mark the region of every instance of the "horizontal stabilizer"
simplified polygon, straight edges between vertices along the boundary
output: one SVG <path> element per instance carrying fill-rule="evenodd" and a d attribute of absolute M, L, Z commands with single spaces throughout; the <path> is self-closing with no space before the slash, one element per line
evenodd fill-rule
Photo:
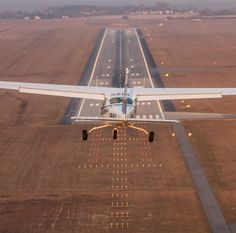
<path fill-rule="evenodd" d="M 145 123 L 149 123 L 154 122 L 159 123 L 157 122 L 162 123 L 179 123 L 179 122 L 178 120 L 166 119 L 141 119 L 135 118 L 131 118 L 127 120 L 130 122 Z"/>
<path fill-rule="evenodd" d="M 126 122 L 143 123 L 159 122 L 162 123 L 176 123 L 180 122 L 178 120 L 164 119 L 148 119 L 130 118 L 125 119 L 121 118 L 112 118 L 94 117 L 71 117 L 72 120 L 79 121 L 85 121 L 102 122 L 121 122 Z"/>
<path fill-rule="evenodd" d="M 99 121 L 97 122 L 104 121 L 112 121 L 119 122 L 124 121 L 127 119 L 117 118 L 111 118 L 95 117 L 79 117 L 75 116 L 70 118 L 72 119 L 70 120 L 83 121 L 96 121 L 94 122 Z"/>

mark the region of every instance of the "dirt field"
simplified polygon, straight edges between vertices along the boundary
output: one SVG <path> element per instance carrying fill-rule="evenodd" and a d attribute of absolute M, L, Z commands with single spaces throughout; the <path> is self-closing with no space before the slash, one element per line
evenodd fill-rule
<path fill-rule="evenodd" d="M 236 87 L 236 45 L 235 41 L 236 33 L 234 28 L 236 24 L 236 20 L 203 20 L 202 22 L 184 21 L 173 21 L 163 22 L 164 26 L 149 27 L 145 25 L 146 34 L 150 34 L 153 39 L 148 41 L 149 45 L 157 63 L 167 86 L 172 87 Z M 236 150 L 235 142 L 236 138 L 236 120 L 227 121 L 215 121 L 191 122 L 185 123 L 187 132 L 191 132 L 193 135 L 191 139 L 192 144 L 197 153 L 209 180 L 222 207 L 226 220 L 231 223 L 236 223 L 236 162 L 235 158 Z M 208 112 L 229 113 L 236 113 L 235 101 L 236 97 L 226 97 L 222 100 L 176 101 L 175 105 L 178 111 Z M 169 77 L 164 77 L 167 72 Z"/>
<path fill-rule="evenodd" d="M 210 231 L 204 214 L 175 139 L 169 126 L 155 126 L 158 133 L 157 141 L 150 146 L 141 135 L 139 137 L 131 132 L 121 132 L 120 141 L 114 142 L 110 140 L 110 131 L 104 131 L 94 134 L 88 144 L 83 143 L 80 138 L 81 126 L 64 126 L 59 124 L 69 100 L 63 98 L 20 95 L 12 92 L 0 91 L 0 232 L 30 233 L 35 232 L 119 232 L 193 232 L 206 233 Z M 235 60 L 233 46 L 235 36 L 233 32 L 235 21 L 228 20 L 220 21 L 204 21 L 205 28 L 198 22 L 174 21 L 163 22 L 163 27 L 158 26 L 160 19 L 133 19 L 123 22 L 120 17 L 106 18 L 83 19 L 64 21 L 0 21 L 0 72 L 1 80 L 44 82 L 51 83 L 77 83 L 81 76 L 100 29 L 105 27 L 130 26 L 138 26 L 151 38 L 148 42 L 155 58 L 161 69 L 166 85 L 171 86 L 234 86 Z M 234 165 L 234 154 L 235 122 L 202 122 L 186 123 L 187 131 L 193 132 L 192 142 L 223 208 L 226 219 L 231 223 L 236 223 L 236 205 Z M 227 102 L 211 101 L 176 103 L 178 110 L 186 110 L 186 104 L 191 104 L 191 111 L 235 112 L 233 105 L 235 98 L 227 98 Z M 170 73 L 170 78 L 164 78 L 166 72 Z M 220 40 L 214 40 L 218 35 Z"/>

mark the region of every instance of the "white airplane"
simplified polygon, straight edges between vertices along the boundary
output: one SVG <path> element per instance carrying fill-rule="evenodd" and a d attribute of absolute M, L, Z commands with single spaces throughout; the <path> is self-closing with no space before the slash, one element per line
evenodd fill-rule
<path fill-rule="evenodd" d="M 43 95 L 90 99 L 103 101 L 103 105 L 101 109 L 101 116 L 97 117 L 71 117 L 75 120 L 98 122 L 104 122 L 104 124 L 100 126 L 94 127 L 89 130 L 83 130 L 82 133 L 83 140 L 87 140 L 89 134 L 96 130 L 108 127 L 113 127 L 113 138 L 116 139 L 119 128 L 132 128 L 141 131 L 147 135 L 149 142 L 153 142 L 154 138 L 154 133 L 152 130 L 149 134 L 145 129 L 135 126 L 135 123 L 154 122 L 175 123 L 180 121 L 173 119 L 136 119 L 137 101 L 154 101 L 184 99 L 223 98 L 223 96 L 236 95 L 236 88 L 146 88 L 140 87 L 128 88 L 128 70 L 126 70 L 126 79 L 124 88 L 100 87 L 69 85 L 46 84 L 36 83 L 12 82 L 4 81 L 0 81 L 0 89 L 7 89 L 19 91 L 21 93 L 27 93 Z M 195 115 L 192 113 L 197 119 L 216 118 L 220 118 L 215 114 Z M 186 113 L 184 119 L 192 118 L 191 113 Z"/>

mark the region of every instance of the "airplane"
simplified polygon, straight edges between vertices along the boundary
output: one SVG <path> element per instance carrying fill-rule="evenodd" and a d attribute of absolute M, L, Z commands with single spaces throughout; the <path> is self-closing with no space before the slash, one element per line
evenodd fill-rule
<path fill-rule="evenodd" d="M 88 121 L 94 123 L 104 122 L 104 124 L 94 127 L 89 130 L 82 130 L 82 137 L 84 141 L 88 141 L 88 137 L 93 131 L 109 127 L 113 127 L 112 131 L 113 139 L 117 139 L 118 133 L 118 129 L 123 128 L 131 128 L 145 133 L 148 137 L 148 142 L 154 142 L 154 131 L 149 132 L 143 128 L 135 126 L 135 123 L 146 123 L 150 122 L 171 123 L 177 123 L 181 121 L 177 119 L 145 119 L 136 118 L 137 108 L 137 101 L 155 101 L 185 99 L 198 99 L 221 98 L 224 96 L 236 95 L 236 88 L 152 88 L 138 87 L 128 88 L 128 82 L 129 70 L 126 68 L 125 83 L 124 88 L 102 87 L 70 85 L 47 84 L 37 83 L 12 82 L 6 81 L 0 81 L 0 89 L 6 89 L 15 90 L 22 93 L 45 95 L 87 99 L 100 100 L 104 102 L 101 108 L 101 116 L 97 117 L 71 117 L 72 120 L 81 121 Z M 179 119 L 197 118 L 195 119 L 207 119 L 224 118 L 221 114 L 207 113 L 202 115 L 198 113 L 181 113 Z M 174 113 L 175 117 L 176 118 L 176 113 Z"/>

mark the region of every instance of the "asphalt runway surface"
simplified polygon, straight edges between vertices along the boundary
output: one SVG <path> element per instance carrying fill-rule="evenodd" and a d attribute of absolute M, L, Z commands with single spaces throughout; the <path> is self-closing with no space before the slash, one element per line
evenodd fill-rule
<path fill-rule="evenodd" d="M 148 87 L 154 87 L 154 86 L 141 45 L 136 29 L 129 29 L 125 30 L 121 29 L 107 29 L 104 33 L 98 53 L 95 62 L 91 75 L 89 79 L 88 86 L 109 87 L 124 87 L 125 69 L 129 67 L 129 87 L 139 86 Z M 138 107 L 137 118 L 146 119 L 160 119 L 164 117 L 159 102 L 153 101 L 149 101 L 137 102 Z M 91 100 L 83 100 L 77 110 L 76 116 L 80 117 L 85 116 L 89 117 L 100 116 L 102 102 Z"/>

